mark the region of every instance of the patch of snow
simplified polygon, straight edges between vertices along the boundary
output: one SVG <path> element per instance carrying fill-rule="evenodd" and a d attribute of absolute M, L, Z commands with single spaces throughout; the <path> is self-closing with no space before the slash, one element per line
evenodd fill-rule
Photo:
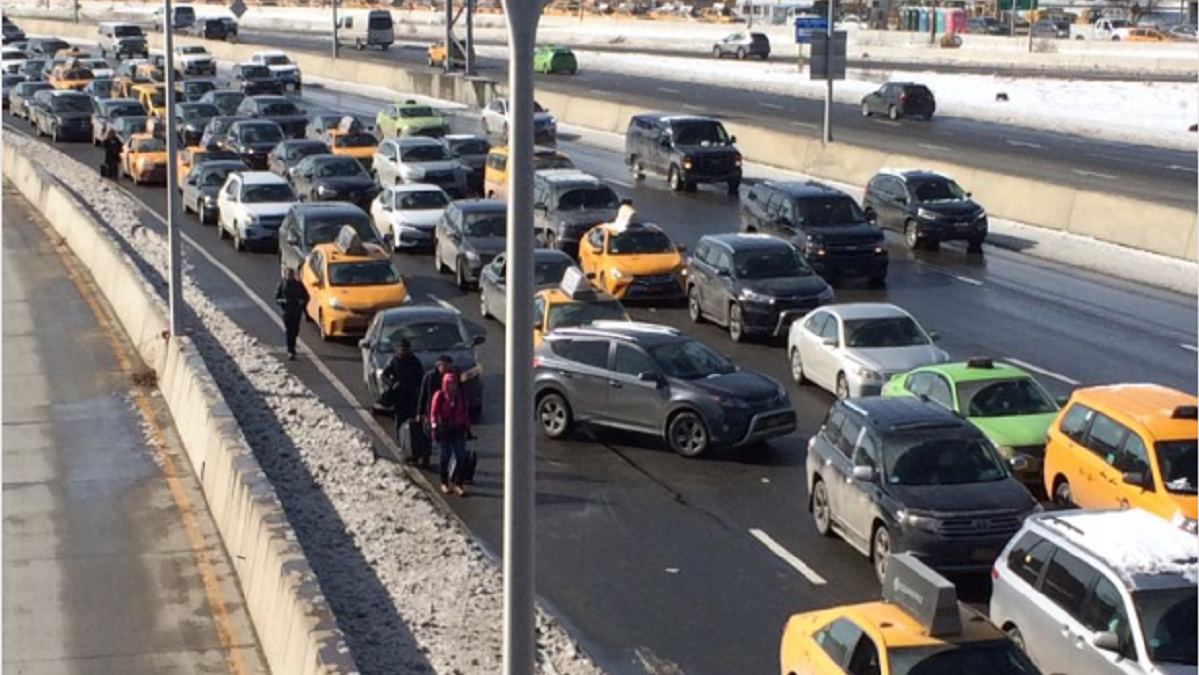
<path fill-rule="evenodd" d="M 1137 587 L 1138 577 L 1169 575 L 1179 575 L 1191 583 L 1199 583 L 1199 538 L 1178 528 L 1164 519 L 1140 509 L 1128 509 L 1119 511 L 1073 512 L 1054 516 L 1083 531 L 1081 535 L 1063 527 L 1062 532 L 1103 560 L 1133 588 Z"/>

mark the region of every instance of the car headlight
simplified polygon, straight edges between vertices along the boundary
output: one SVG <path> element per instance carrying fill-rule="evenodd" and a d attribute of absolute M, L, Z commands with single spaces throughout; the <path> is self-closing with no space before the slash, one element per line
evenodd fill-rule
<path fill-rule="evenodd" d="M 684 156 L 681 163 L 684 170 L 690 170 L 693 166 L 693 158 L 689 156 Z"/>
<path fill-rule="evenodd" d="M 981 209 L 975 216 L 975 221 L 982 220 L 987 220 L 987 213 L 985 209 Z"/>
<path fill-rule="evenodd" d="M 254 226 L 258 226 L 261 219 L 259 215 L 255 214 L 250 214 L 247 219 L 248 223 Z"/>
<path fill-rule="evenodd" d="M 827 252 L 822 241 L 808 236 L 804 245 L 804 253 L 805 257 L 810 257 L 814 256 L 818 257 L 826 255 Z"/>
<path fill-rule="evenodd" d="M 337 190 L 328 186 L 324 185 L 320 185 L 317 189 L 318 194 L 322 196 L 337 196 Z"/>
<path fill-rule="evenodd" d="M 822 303 L 827 303 L 831 302 L 835 298 L 835 294 L 834 290 L 830 287 L 826 286 L 826 288 L 819 293 L 817 297 L 817 300 Z"/>
<path fill-rule="evenodd" d="M 1172 523 L 1176 526 L 1191 534 L 1195 534 L 1199 533 L 1199 525 L 1196 520 L 1191 519 L 1178 510 L 1175 513 L 1171 520 Z"/>
<path fill-rule="evenodd" d="M 345 309 L 344 304 L 336 297 L 331 297 L 329 300 L 329 304 L 331 308 L 340 309 Z"/>
<path fill-rule="evenodd" d="M 754 291 L 748 288 L 743 288 L 740 294 L 743 300 L 749 302 L 768 304 L 773 305 L 777 300 L 772 296 Z"/>
<path fill-rule="evenodd" d="M 216 203 L 216 197 L 213 195 L 204 195 L 203 198 L 204 203 L 209 206 L 214 206 Z"/>
<path fill-rule="evenodd" d="M 877 371 L 861 365 L 851 366 L 851 371 L 863 379 L 882 382 L 884 379 L 883 375 Z"/>
<path fill-rule="evenodd" d="M 477 266 L 481 264 L 481 259 L 477 252 L 473 251 L 468 251 L 464 254 L 467 260 L 472 266 Z"/>
<path fill-rule="evenodd" d="M 611 268 L 610 273 L 609 271 L 610 276 L 614 279 L 620 279 L 625 276 L 623 272 L 616 268 Z"/>
<path fill-rule="evenodd" d="M 917 217 L 921 219 L 930 220 L 937 220 L 940 218 L 940 214 L 922 207 L 917 209 Z"/>
<path fill-rule="evenodd" d="M 940 523 L 940 519 L 934 517 L 906 512 L 903 516 L 902 521 L 904 525 L 930 532 L 937 533 Z"/>
<path fill-rule="evenodd" d="M 741 167 L 743 163 L 743 159 L 741 155 L 737 154 L 734 158 L 734 163 L 736 167 Z"/>

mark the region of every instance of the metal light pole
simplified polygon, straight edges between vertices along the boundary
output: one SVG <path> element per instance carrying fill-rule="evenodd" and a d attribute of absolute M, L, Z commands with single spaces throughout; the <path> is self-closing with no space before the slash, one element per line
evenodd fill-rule
<path fill-rule="evenodd" d="M 824 118 L 822 142 L 825 147 L 833 142 L 831 127 L 832 106 L 833 102 L 833 79 L 832 75 L 834 20 L 834 0 L 827 0 L 827 20 L 826 61 L 828 70 L 826 80 L 826 94 L 824 104 Z"/>
<path fill-rule="evenodd" d="M 331 0 L 332 14 L 332 58 L 337 59 L 339 55 L 338 24 L 338 17 L 337 8 L 338 0 Z"/>
<path fill-rule="evenodd" d="M 474 14 L 475 0 L 465 0 L 466 4 L 465 53 L 465 76 L 475 76 L 473 24 Z"/>
<path fill-rule="evenodd" d="M 164 15 L 165 99 L 166 106 L 165 125 L 167 156 L 166 178 L 167 182 L 167 218 L 169 282 L 169 320 L 171 336 L 182 335 L 181 316 L 183 306 L 181 264 L 181 240 L 179 232 L 178 206 L 177 153 L 175 83 L 175 75 L 173 45 L 174 32 L 172 0 L 163 0 Z"/>
<path fill-rule="evenodd" d="M 445 49 L 444 72 L 448 74 L 452 72 L 452 27 L 454 22 L 453 15 L 453 5 L 452 0 L 445 0 Z"/>
<path fill-rule="evenodd" d="M 505 392 L 505 471 L 503 553 L 504 615 L 503 675 L 529 675 L 535 672 L 535 524 L 534 519 L 535 491 L 532 370 L 533 346 L 533 162 L 534 136 L 533 55 L 542 5 L 540 0 L 504 0 L 509 46 L 509 184 L 507 208 L 508 227 L 506 252 L 509 266 L 506 315 Z"/>

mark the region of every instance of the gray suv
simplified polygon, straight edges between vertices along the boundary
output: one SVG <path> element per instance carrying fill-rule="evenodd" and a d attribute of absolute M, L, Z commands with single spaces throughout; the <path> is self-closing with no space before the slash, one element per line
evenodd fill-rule
<path fill-rule="evenodd" d="M 610 187 L 594 176 L 574 169 L 545 169 L 534 173 L 534 226 L 537 238 L 542 246 L 563 251 L 576 257 L 580 240 L 594 226 L 615 220 L 621 200 Z"/>
<path fill-rule="evenodd" d="M 537 349 L 534 362 L 535 416 L 544 434 L 551 438 L 565 438 L 579 422 L 628 430 L 664 438 L 674 452 L 687 457 L 697 457 L 716 447 L 739 447 L 786 435 L 796 430 L 796 416 L 784 386 L 766 375 L 738 369 L 730 360 L 674 328 L 645 323 L 600 321 L 584 327 L 557 329 L 548 334 Z"/>

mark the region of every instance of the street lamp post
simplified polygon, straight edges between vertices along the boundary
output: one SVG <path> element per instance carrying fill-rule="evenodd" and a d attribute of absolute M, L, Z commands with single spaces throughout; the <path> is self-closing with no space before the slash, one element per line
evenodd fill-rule
<path fill-rule="evenodd" d="M 338 24 L 339 21 L 337 8 L 338 0 L 331 0 L 332 16 L 332 58 L 337 59 L 339 55 Z"/>
<path fill-rule="evenodd" d="M 166 178 L 168 255 L 168 284 L 169 326 L 171 337 L 182 335 L 181 314 L 183 309 L 181 263 L 181 246 L 178 215 L 177 166 L 176 106 L 173 38 L 174 26 L 172 0 L 163 0 L 164 14 L 163 22 L 165 73 L 165 128 L 167 156 Z"/>

